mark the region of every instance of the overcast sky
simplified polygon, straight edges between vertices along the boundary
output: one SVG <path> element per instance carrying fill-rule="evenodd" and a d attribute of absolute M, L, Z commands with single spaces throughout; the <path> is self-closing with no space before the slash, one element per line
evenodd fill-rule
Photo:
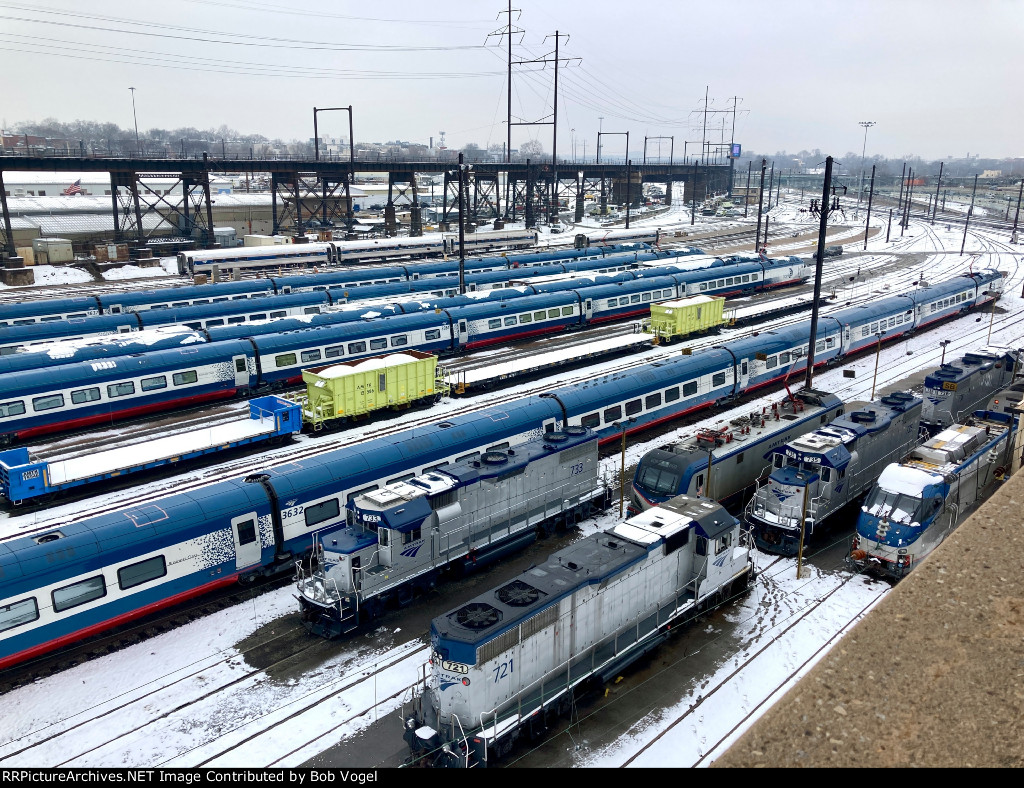
<path fill-rule="evenodd" d="M 705 137 L 715 142 L 732 137 L 733 98 L 738 96 L 734 138 L 748 150 L 767 153 L 815 148 L 838 157 L 861 151 L 866 137 L 860 121 L 876 122 L 867 132 L 867 153 L 895 157 L 1023 156 L 1024 3 L 1019 0 L 722 0 L 700 3 L 681 0 L 519 0 L 513 3 L 513 60 L 553 58 L 555 31 L 561 33 L 559 56 L 573 59 L 559 68 L 558 153 L 593 157 L 599 127 L 612 134 L 602 137 L 603 158 L 621 157 L 628 130 L 633 159 L 642 157 L 645 137 L 673 137 L 677 160 Z M 501 144 L 506 138 L 507 38 L 487 37 L 507 24 L 507 2 L 452 0 L 287 4 L 282 0 L 31 0 L 0 2 L 0 41 L 4 49 L 2 116 L 3 124 L 42 119 L 112 121 L 131 129 L 133 94 L 140 128 L 228 127 L 285 139 L 312 138 L 312 107 L 353 106 L 355 138 L 364 141 L 404 140 L 438 145 L 443 130 L 447 146 Z M 513 122 L 550 121 L 553 67 L 513 66 Z M 551 126 L 513 126 L 512 147 L 536 137 L 551 151 Z M 321 134 L 347 136 L 346 112 L 319 114 Z M 647 158 L 667 158 L 671 141 L 648 139 Z"/>

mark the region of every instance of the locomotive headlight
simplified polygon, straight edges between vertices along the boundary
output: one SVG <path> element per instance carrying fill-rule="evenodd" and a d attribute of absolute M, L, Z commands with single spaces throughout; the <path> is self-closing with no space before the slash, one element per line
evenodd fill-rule
<path fill-rule="evenodd" d="M 465 686 L 469 686 L 471 682 L 469 678 L 465 676 L 462 680 L 462 684 Z"/>
<path fill-rule="evenodd" d="M 907 548 L 901 548 L 897 550 L 898 555 L 906 555 L 908 551 Z"/>

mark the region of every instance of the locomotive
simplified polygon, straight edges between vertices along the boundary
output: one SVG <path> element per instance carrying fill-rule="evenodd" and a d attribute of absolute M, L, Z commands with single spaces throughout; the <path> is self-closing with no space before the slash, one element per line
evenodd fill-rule
<path fill-rule="evenodd" d="M 739 521 L 715 501 L 684 494 L 551 554 L 545 562 L 433 619 L 430 629 L 431 658 L 416 686 L 410 705 L 403 709 L 404 738 L 413 762 L 444 766 L 483 767 L 507 754 L 521 735 L 537 740 L 557 716 L 567 711 L 577 695 L 608 680 L 665 640 L 673 629 L 744 592 L 754 575 L 752 549 Z"/>
<path fill-rule="evenodd" d="M 597 435 L 585 428 L 568 426 L 563 431 L 549 432 L 512 449 L 486 451 L 477 459 L 439 469 L 356 497 L 349 504 L 351 524 L 318 533 L 310 561 L 297 563 L 296 585 L 303 619 L 308 631 L 331 639 L 349 633 L 376 615 L 390 601 L 403 602 L 434 585 L 440 574 L 449 569 L 467 570 L 481 567 L 529 544 L 545 526 L 571 524 L 606 506 L 609 493 L 598 477 Z"/>
<path fill-rule="evenodd" d="M 912 451 L 908 457 L 885 468 L 863 503 L 848 558 L 855 568 L 898 580 L 906 575 L 926 557 L 954 530 L 970 507 L 984 498 L 993 483 L 1005 477 L 1017 427 L 1011 414 L 976 410 L 970 418 L 948 427 Z"/>

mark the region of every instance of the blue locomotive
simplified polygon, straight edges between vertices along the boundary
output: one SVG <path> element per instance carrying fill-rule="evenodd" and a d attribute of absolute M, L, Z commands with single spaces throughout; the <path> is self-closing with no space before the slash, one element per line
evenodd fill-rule
<path fill-rule="evenodd" d="M 744 517 L 753 529 L 756 546 L 764 551 L 793 556 L 822 529 L 827 519 L 869 490 L 883 469 L 890 463 L 899 460 L 918 444 L 922 400 L 908 393 L 896 392 L 839 417 L 826 426 L 798 437 L 770 452 L 772 470 L 766 482 L 758 488 L 745 508 Z"/>
<path fill-rule="evenodd" d="M 985 497 L 995 482 L 1006 476 L 1017 426 L 1011 414 L 976 410 L 971 417 L 948 427 L 912 451 L 908 457 L 885 468 L 863 502 L 848 558 L 856 568 L 894 579 L 901 579 L 932 552 L 960 523 L 969 509 Z"/>
<path fill-rule="evenodd" d="M 674 356 L 516 401 L 256 471 L 244 480 L 223 482 L 63 525 L 31 528 L 0 538 L 0 667 L 224 583 L 289 568 L 312 550 L 315 534 L 347 523 L 347 502 L 359 496 L 451 464 L 479 459 L 484 452 L 513 450 L 533 438 L 579 426 L 593 430 L 601 444 L 618 440 L 622 432 L 633 433 L 781 379 L 792 369 L 794 352 L 801 351 L 796 365 L 806 363 L 809 321 L 789 328 L 731 342 L 687 356 Z M 165 389 L 175 389 L 173 375 L 196 371 L 196 382 L 176 387 L 197 397 L 236 386 L 257 371 L 250 341 L 236 341 L 237 365 L 198 355 L 216 350 L 214 345 L 195 347 L 194 367 L 164 366 Z M 968 286 L 995 290 L 998 272 L 977 274 L 879 301 L 863 319 L 878 321 L 887 313 L 902 314 L 907 301 L 923 308 Z M 857 310 L 841 310 L 819 321 L 817 364 L 840 357 L 847 328 L 851 336 L 859 326 L 849 322 Z M 134 570 L 127 572 L 126 588 L 120 588 L 119 570 L 138 565 L 143 577 L 159 570 L 150 580 L 133 585 Z M 125 380 L 114 374 L 98 393 Z M 161 556 L 171 585 L 162 586 Z M 137 367 L 132 377 L 158 377 Z M 263 369 L 274 369 L 267 357 L 259 356 Z M 101 389 L 95 381 L 73 390 Z M 903 331 L 913 330 L 913 320 L 902 324 Z M 311 332 L 349 330 L 345 326 Z"/>
<path fill-rule="evenodd" d="M 931 433 L 936 432 L 958 422 L 978 409 L 983 408 L 992 396 L 1013 382 L 1020 360 L 1020 351 L 1003 348 L 988 347 L 976 352 L 965 353 L 959 360 L 944 364 L 925 377 L 923 397 L 924 401 L 922 422 Z"/>

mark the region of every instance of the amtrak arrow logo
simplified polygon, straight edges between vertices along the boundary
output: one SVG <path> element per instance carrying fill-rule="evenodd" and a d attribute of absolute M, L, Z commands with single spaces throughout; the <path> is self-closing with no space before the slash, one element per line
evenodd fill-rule
<path fill-rule="evenodd" d="M 418 552 L 419 549 L 423 546 L 424 542 L 422 541 L 407 548 L 400 553 L 401 556 L 406 557 L 414 558 Z"/>
<path fill-rule="evenodd" d="M 772 491 L 781 503 L 790 497 L 788 494 L 784 493 L 778 489 L 773 489 Z"/>

